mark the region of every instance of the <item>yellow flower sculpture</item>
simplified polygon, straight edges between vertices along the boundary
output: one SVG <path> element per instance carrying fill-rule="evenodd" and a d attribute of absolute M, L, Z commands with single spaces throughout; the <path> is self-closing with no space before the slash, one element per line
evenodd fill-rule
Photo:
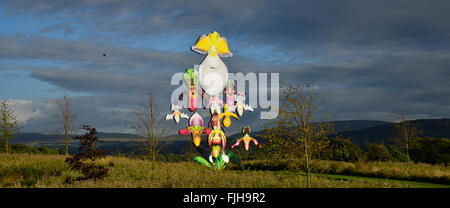
<path fill-rule="evenodd" d="M 226 103 L 224 106 L 224 112 L 219 115 L 218 118 L 221 119 L 222 117 L 226 117 L 223 120 L 223 125 L 227 128 L 231 125 L 231 121 L 230 116 L 232 116 L 238 120 L 239 120 L 239 119 L 237 115 L 233 113 L 228 111 L 228 107 Z"/>
<path fill-rule="evenodd" d="M 227 41 L 225 37 L 221 37 L 216 31 L 213 31 L 213 32 L 207 35 L 203 35 L 200 37 L 195 45 L 191 47 L 192 50 L 198 53 L 203 54 L 211 54 L 212 57 L 216 57 L 214 56 L 218 55 L 221 57 L 231 57 L 232 55 L 228 47 Z"/>

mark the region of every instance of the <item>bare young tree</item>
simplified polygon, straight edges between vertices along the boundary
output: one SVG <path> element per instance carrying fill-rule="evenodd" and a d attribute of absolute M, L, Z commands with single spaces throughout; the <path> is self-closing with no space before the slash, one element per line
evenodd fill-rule
<path fill-rule="evenodd" d="M 316 96 L 313 88 L 309 85 L 299 85 L 293 86 L 289 85 L 281 88 L 282 94 L 279 114 L 277 118 L 271 125 L 272 127 L 265 130 L 261 136 L 269 139 L 268 148 L 272 157 L 285 158 L 294 163 L 291 159 L 304 159 L 304 167 L 307 177 L 307 187 L 311 186 L 312 157 L 319 147 L 320 139 L 333 131 L 333 127 L 329 117 L 327 122 L 321 122 L 321 112 L 319 112 L 319 106 L 315 101 Z"/>
<path fill-rule="evenodd" d="M 396 107 L 393 108 L 396 112 L 396 116 L 397 124 L 394 125 L 396 131 L 395 132 L 396 135 L 399 140 L 397 140 L 405 149 L 406 156 L 408 164 L 410 161 L 410 156 L 409 154 L 413 139 L 418 135 L 418 131 L 416 127 L 409 121 L 407 119 L 403 112 L 402 112 L 400 108 Z"/>
<path fill-rule="evenodd" d="M 2 101 L 0 105 L 0 139 L 4 139 L 5 141 L 5 145 L 6 153 L 9 153 L 9 139 L 13 138 L 16 134 L 20 133 L 20 129 L 23 128 L 19 125 L 22 124 L 18 121 L 17 117 L 12 109 L 8 106 L 8 102 L 6 101 Z"/>
<path fill-rule="evenodd" d="M 166 135 L 167 129 L 160 126 L 159 123 L 161 123 L 163 116 L 155 111 L 156 107 L 155 101 L 151 92 L 147 92 L 143 101 L 139 102 L 137 107 L 134 111 L 134 124 L 130 126 L 139 136 L 145 139 L 144 145 L 145 150 L 149 153 L 150 158 L 152 162 L 152 171 L 155 167 L 155 162 L 158 157 L 159 152 L 165 143 L 163 136 Z"/>
<path fill-rule="evenodd" d="M 72 132 L 74 129 L 75 115 L 74 117 L 72 110 L 71 112 L 72 104 L 70 98 L 66 95 L 65 94 L 63 98 L 56 101 L 58 112 L 59 113 L 54 114 L 54 116 L 60 126 L 57 131 L 65 141 L 65 151 L 66 157 L 68 154 L 69 140 L 69 136 Z M 62 127 L 62 132 L 61 130 Z"/>

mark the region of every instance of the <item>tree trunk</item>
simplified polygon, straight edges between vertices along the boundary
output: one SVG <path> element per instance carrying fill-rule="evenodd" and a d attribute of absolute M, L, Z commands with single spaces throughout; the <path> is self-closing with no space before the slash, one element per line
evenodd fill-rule
<path fill-rule="evenodd" d="M 307 188 L 310 188 L 310 175 L 309 160 L 308 147 L 307 140 L 305 137 L 305 156 L 306 164 L 307 180 Z"/>
<path fill-rule="evenodd" d="M 68 134 L 66 129 L 65 138 L 65 155 L 68 156 Z"/>
<path fill-rule="evenodd" d="M 6 144 L 5 142 L 6 147 L 5 145 L 6 149 L 6 153 L 9 154 L 9 149 L 8 138 L 6 138 Z"/>
<path fill-rule="evenodd" d="M 152 164 L 152 170 L 154 170 L 155 166 L 155 145 L 154 138 L 151 140 L 153 141 L 152 148 L 152 161 L 153 159 Z"/>
<path fill-rule="evenodd" d="M 406 149 L 407 163 L 410 163 L 409 148 L 408 139 L 406 142 Z"/>
<path fill-rule="evenodd" d="M 310 188 L 311 179 L 310 172 L 309 163 L 309 159 L 307 155 L 306 157 L 306 164 L 307 180 L 307 188 Z"/>

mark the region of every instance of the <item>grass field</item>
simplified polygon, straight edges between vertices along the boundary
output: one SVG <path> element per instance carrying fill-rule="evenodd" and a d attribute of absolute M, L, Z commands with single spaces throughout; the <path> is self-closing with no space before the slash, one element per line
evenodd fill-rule
<path fill-rule="evenodd" d="M 107 165 L 111 162 L 115 163 L 110 169 L 108 177 L 98 181 L 85 181 L 69 183 L 65 182 L 67 177 L 74 178 L 80 174 L 70 170 L 64 162 L 65 156 L 61 155 L 39 155 L 17 154 L 12 155 L 0 154 L 0 187 L 43 187 L 47 188 L 68 187 L 110 187 L 131 188 L 135 187 L 178 188 L 218 188 L 223 187 L 236 188 L 300 188 L 306 186 L 306 178 L 303 172 L 299 171 L 249 169 L 245 170 L 229 169 L 221 171 L 212 171 L 203 166 L 193 162 L 158 162 L 153 172 L 150 161 L 144 160 L 110 156 L 97 162 Z M 349 176 L 341 174 L 322 173 L 313 174 L 312 186 L 318 188 L 380 188 L 425 187 L 449 188 L 450 185 L 404 180 L 397 180 L 373 177 Z M 430 166 L 425 167 L 435 174 L 440 174 L 444 177 L 450 177 L 450 167 Z M 416 164 L 388 164 L 378 163 L 380 167 L 388 166 L 409 167 L 404 175 L 410 174 Z M 421 169 L 423 164 L 418 164 L 416 172 Z"/>
<path fill-rule="evenodd" d="M 383 162 L 357 162 L 327 161 L 319 160 L 312 163 L 315 173 L 339 175 L 356 176 L 370 177 L 373 178 L 393 179 L 424 182 L 450 185 L 450 167 L 445 165 L 434 165 L 422 163 Z M 271 162 L 260 160 L 246 162 L 246 169 L 255 170 L 282 170 L 290 168 L 287 161 L 281 161 Z M 297 168 L 301 166 L 303 161 L 299 160 L 294 162 L 297 164 Z"/>

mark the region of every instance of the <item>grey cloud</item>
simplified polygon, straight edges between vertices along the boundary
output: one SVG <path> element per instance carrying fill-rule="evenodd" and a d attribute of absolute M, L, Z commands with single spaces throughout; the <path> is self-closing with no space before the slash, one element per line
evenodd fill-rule
<path fill-rule="evenodd" d="M 4 1 L 2 5 L 9 10 L 27 12 L 38 16 L 51 15 L 89 24 L 98 31 L 119 32 L 125 36 L 183 32 L 202 31 L 216 29 L 232 36 L 242 34 L 249 37 L 247 41 L 260 44 L 269 44 L 282 45 L 284 49 L 316 51 L 323 47 L 334 45 L 345 47 L 388 45 L 427 45 L 433 47 L 442 47 L 442 43 L 449 44 L 447 38 L 450 32 L 450 26 L 441 22 L 450 18 L 450 14 L 447 12 L 448 2 L 439 0 L 423 1 L 418 0 L 398 1 L 385 1 L 363 2 L 356 0 L 332 1 L 284 1 L 280 2 L 268 1 L 216 1 L 207 4 L 199 1 L 167 1 L 163 2 L 143 1 L 128 2 L 118 1 L 99 2 L 95 1 L 50 1 L 42 0 L 33 2 L 23 1 Z"/>
<path fill-rule="evenodd" d="M 116 46 L 103 43 L 95 43 L 87 41 L 70 41 L 47 38 L 28 38 L 21 36 L 0 36 L 0 60 L 17 60 L 21 62 L 29 60 L 47 61 L 59 65 L 65 65 L 70 64 L 78 68 L 103 69 L 138 70 L 147 70 L 151 69 L 156 70 L 184 69 L 186 67 L 197 63 L 201 60 L 201 56 L 188 56 L 184 53 L 176 53 L 166 52 L 149 49 L 138 49 L 127 47 Z"/>
<path fill-rule="evenodd" d="M 42 70 L 34 70 L 31 75 L 33 77 L 41 80 L 72 91 L 89 92 L 114 93 L 144 92 L 147 89 L 170 84 L 170 75 L 166 72 L 134 72 L 122 73 L 111 71 L 74 70 L 55 69 L 57 70 L 46 69 Z"/>
<path fill-rule="evenodd" d="M 171 75 L 201 62 L 202 57 L 187 50 L 183 53 L 160 51 L 149 48 L 132 48 L 106 42 L 102 39 L 129 40 L 136 42 L 147 37 L 179 34 L 194 38 L 215 29 L 227 37 L 235 55 L 224 60 L 231 72 L 279 72 L 281 80 L 294 83 L 310 82 L 318 87 L 319 94 L 325 97 L 326 104 L 324 108 L 330 109 L 337 119 L 369 119 L 392 120 L 393 106 L 402 107 L 412 118 L 449 116 L 450 72 L 450 25 L 445 22 L 450 19 L 449 2 L 435 0 L 381 1 L 363 2 L 355 0 L 335 1 L 257 1 L 251 2 L 217 1 L 208 5 L 194 1 L 171 1 L 160 3 L 145 1 L 126 2 L 120 1 L 53 1 L 39 0 L 32 3 L 25 1 L 2 1 L 1 6 L 13 16 L 18 11 L 43 19 L 56 18 L 78 25 L 84 25 L 87 29 L 78 41 L 69 41 L 38 37 L 34 38 L 19 36 L 0 36 L 0 60 L 13 60 L 13 65 L 27 67 L 28 60 L 44 60 L 54 64 L 47 66 L 28 65 L 33 77 L 65 89 L 122 98 L 109 100 L 103 96 L 89 101 L 91 105 L 114 109 L 127 109 L 132 105 L 126 101 L 148 89 L 156 91 L 163 112 L 168 111 L 170 94 L 174 88 L 167 87 Z M 263 63 L 247 51 L 254 50 L 264 54 L 263 58 L 275 56 L 274 62 L 286 62 L 282 65 Z M 118 120 L 99 111 L 92 114 L 105 117 L 105 125 L 114 126 L 120 125 L 107 119 Z M 247 118 L 236 123 L 256 121 L 259 113 L 246 113 Z M 116 111 L 117 115 L 126 116 L 122 111 Z M 12 67 L 2 63 L 1 67 Z"/>
<path fill-rule="evenodd" d="M 76 119 L 75 126 L 79 127 L 82 125 L 90 125 L 95 127 L 102 131 L 111 127 L 116 127 L 116 132 L 121 132 L 132 133 L 125 131 L 131 123 L 132 114 L 132 110 L 136 103 L 134 101 L 139 98 L 123 94 L 122 96 L 90 96 L 70 97 L 71 101 L 72 111 Z M 22 122 L 24 126 L 23 132 L 55 133 L 53 132 L 61 126 L 57 122 L 54 116 L 58 111 L 55 103 L 57 98 L 39 98 L 41 99 L 29 100 L 13 100 L 11 105 Z"/>
<path fill-rule="evenodd" d="M 74 31 L 74 28 L 72 27 L 66 23 L 59 23 L 57 24 L 42 28 L 39 32 L 42 33 L 46 33 L 54 31 L 62 30 L 65 36 L 71 35 Z"/>
<path fill-rule="evenodd" d="M 446 95 L 450 93 L 450 87 L 447 81 L 450 76 L 448 69 L 450 65 L 447 60 L 449 52 L 430 52 L 412 51 L 408 53 L 399 52 L 393 53 L 389 56 L 382 55 L 373 55 L 369 60 L 353 58 L 351 62 L 329 63 L 301 64 L 278 68 L 263 66 L 245 59 L 227 60 L 231 72 L 257 72 L 279 72 L 282 81 L 297 83 L 311 83 L 319 87 L 318 92 L 325 98 L 327 108 L 338 118 L 359 119 L 375 118 L 380 119 L 384 116 L 391 115 L 394 106 L 403 107 L 408 114 L 423 114 L 431 117 L 442 116 L 448 116 L 450 101 Z M 96 92 L 125 92 L 130 93 L 143 92 L 147 89 L 152 89 L 158 92 L 167 101 L 161 101 L 163 105 L 169 105 L 170 94 L 175 87 L 167 87 L 170 79 L 170 74 L 165 72 L 131 73 L 119 73 L 73 70 L 69 73 L 65 70 L 39 70 L 33 72 L 33 76 L 61 87 L 77 91 Z M 388 120 L 394 119 L 390 116 L 383 119 Z"/>

